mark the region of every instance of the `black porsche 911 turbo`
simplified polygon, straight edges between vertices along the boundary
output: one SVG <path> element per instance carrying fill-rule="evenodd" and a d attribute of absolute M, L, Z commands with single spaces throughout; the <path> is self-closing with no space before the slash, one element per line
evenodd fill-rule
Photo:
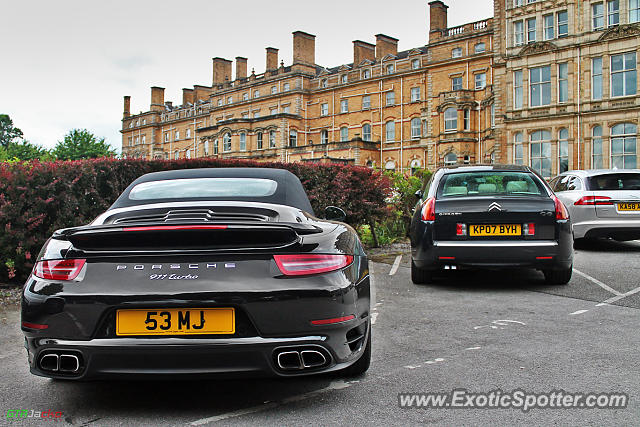
<path fill-rule="evenodd" d="M 411 222 L 410 233 L 412 252 L 411 274 L 413 282 L 417 284 L 430 282 L 435 271 L 444 269 L 483 268 L 495 269 L 520 267 L 541 269 L 548 284 L 567 284 L 571 278 L 573 257 L 573 242 L 571 222 L 566 208 L 553 193 L 543 178 L 527 166 L 493 165 L 444 167 L 436 171 L 417 194 L 419 200 Z"/>
<path fill-rule="evenodd" d="M 136 179 L 110 207 L 89 225 L 56 231 L 46 242 L 24 287 L 22 302 L 22 325 L 31 373 L 41 376 L 70 379 L 125 377 L 155 378 L 159 376 L 187 377 L 257 375 L 293 376 L 335 371 L 346 376 L 358 375 L 368 370 L 371 354 L 369 264 L 355 230 L 340 221 L 341 209 L 329 206 L 326 220 L 317 219 L 299 179 L 287 170 L 261 168 L 231 168 L 227 169 L 196 169 L 151 173 Z"/>

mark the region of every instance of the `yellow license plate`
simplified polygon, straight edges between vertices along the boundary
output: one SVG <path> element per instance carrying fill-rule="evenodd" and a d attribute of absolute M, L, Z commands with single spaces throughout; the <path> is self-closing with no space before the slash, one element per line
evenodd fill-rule
<path fill-rule="evenodd" d="M 469 236 L 521 236 L 521 224 L 485 224 L 483 225 L 470 225 Z"/>
<path fill-rule="evenodd" d="M 618 203 L 618 210 L 621 211 L 640 211 L 640 202 L 633 202 L 629 203 Z"/>
<path fill-rule="evenodd" d="M 118 310 L 116 316 L 116 335 L 120 336 L 141 335 L 181 335 L 204 334 L 235 334 L 235 312 L 233 308 L 213 308 L 167 309 L 160 308 L 158 309 L 136 309 Z"/>

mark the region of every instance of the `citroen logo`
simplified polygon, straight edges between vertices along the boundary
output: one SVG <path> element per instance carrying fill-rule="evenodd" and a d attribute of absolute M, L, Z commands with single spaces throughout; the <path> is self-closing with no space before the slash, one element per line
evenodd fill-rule
<path fill-rule="evenodd" d="M 493 202 L 489 207 L 487 211 L 489 212 L 494 211 L 501 211 L 503 210 L 501 206 L 497 202 Z"/>

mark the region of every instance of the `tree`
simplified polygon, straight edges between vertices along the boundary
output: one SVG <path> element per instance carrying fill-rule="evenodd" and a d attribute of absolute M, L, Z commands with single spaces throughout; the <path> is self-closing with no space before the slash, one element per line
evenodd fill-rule
<path fill-rule="evenodd" d="M 0 146 L 6 148 L 12 143 L 19 139 L 23 138 L 23 133 L 20 129 L 15 127 L 12 120 L 10 119 L 9 115 L 4 114 L 0 114 Z"/>
<path fill-rule="evenodd" d="M 51 154 L 48 150 L 25 140 L 10 143 L 7 147 L 0 147 L 0 161 L 13 161 L 11 160 L 25 161 L 37 159 L 45 161 L 52 160 L 53 158 Z"/>
<path fill-rule="evenodd" d="M 59 141 L 51 153 L 59 160 L 74 160 L 104 157 L 112 157 L 117 153 L 105 142 L 105 138 L 96 139 L 98 138 L 86 129 L 74 129 L 65 135 L 64 141 Z"/>

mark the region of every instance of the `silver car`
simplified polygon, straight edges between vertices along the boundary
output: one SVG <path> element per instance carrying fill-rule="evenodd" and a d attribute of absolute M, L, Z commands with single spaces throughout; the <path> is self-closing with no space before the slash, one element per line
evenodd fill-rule
<path fill-rule="evenodd" d="M 576 170 L 565 172 L 551 180 L 550 184 L 557 196 L 569 210 L 573 225 L 574 239 L 586 239 L 602 237 L 607 237 L 622 241 L 640 239 L 640 169 L 615 170 Z"/>

